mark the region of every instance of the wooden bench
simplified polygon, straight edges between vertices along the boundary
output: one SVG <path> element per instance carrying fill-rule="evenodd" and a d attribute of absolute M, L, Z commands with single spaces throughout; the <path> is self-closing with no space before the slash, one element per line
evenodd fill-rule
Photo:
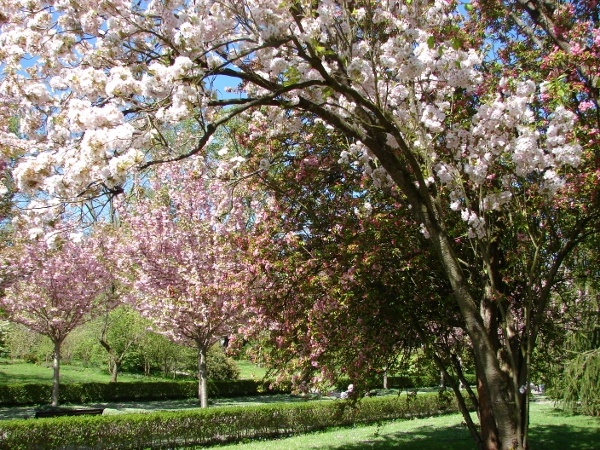
<path fill-rule="evenodd" d="M 65 416 L 93 415 L 102 415 L 105 408 L 83 408 L 81 409 L 69 409 L 43 410 L 39 410 L 35 412 L 35 418 L 43 418 Z"/>

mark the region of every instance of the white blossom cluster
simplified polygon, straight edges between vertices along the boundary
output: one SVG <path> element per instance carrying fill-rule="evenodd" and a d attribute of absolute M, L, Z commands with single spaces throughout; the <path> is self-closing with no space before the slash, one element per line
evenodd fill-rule
<path fill-rule="evenodd" d="M 581 157 L 581 146 L 567 137 L 573 128 L 577 116 L 560 106 L 550 115 L 543 134 L 536 125 L 534 115 L 529 105 L 536 92 L 536 85 L 531 81 L 517 82 L 513 91 L 509 90 L 504 81 L 500 83 L 504 94 L 498 94 L 494 100 L 481 106 L 472 120 L 470 129 L 450 129 L 446 134 L 446 146 L 454 154 L 453 161 L 444 161 L 436 164 L 435 171 L 440 183 L 454 189 L 451 208 L 461 212 L 461 216 L 470 226 L 471 231 L 480 237 L 484 234 L 485 212 L 500 209 L 511 201 L 513 195 L 511 190 L 517 179 L 536 176 L 540 179 L 539 192 L 544 195 L 554 195 L 564 182 L 557 173 L 562 166 L 578 167 Z M 476 187 L 484 187 L 488 181 L 500 178 L 501 191 L 491 190 L 482 198 L 478 206 L 479 216 L 464 203 L 465 195 L 460 191 L 463 175 Z"/>
<path fill-rule="evenodd" d="M 0 96 L 6 104 L 15 104 L 20 123 L 19 163 L 13 172 L 19 189 L 28 193 L 43 190 L 48 197 L 71 198 L 100 183 L 110 187 L 124 183 L 131 170 L 151 158 L 174 154 L 172 146 L 186 146 L 184 137 L 166 138 L 164 132 L 189 119 L 198 125 L 198 132 L 235 111 L 248 122 L 249 141 L 295 133 L 302 128 L 306 101 L 318 106 L 317 120 L 332 128 L 331 116 L 362 137 L 339 155 L 339 162 L 361 167 L 377 187 L 388 187 L 394 183 L 368 146 L 369 121 L 385 117 L 388 140 L 381 144 L 394 151 L 401 147 L 394 136 L 401 136 L 422 163 L 427 186 L 437 181 L 450 192 L 450 207 L 462 216 L 475 236 L 485 233 L 485 212 L 499 209 L 510 202 L 515 179 L 536 175 L 540 180 L 540 190 L 550 195 L 561 188 L 560 167 L 579 165 L 581 149 L 568 138 L 576 117 L 562 107 L 550 112 L 544 125 L 529 106 L 538 88 L 530 81 L 501 80 L 498 96 L 483 102 L 468 125 L 452 123 L 456 93 L 473 93 L 482 84 L 482 55 L 438 32 L 460 19 L 445 0 L 386 0 L 352 8 L 335 0 L 300 0 L 297 5 L 313 12 L 295 16 L 288 3 L 277 0 L 173 1 L 126 2 L 56 1 L 50 7 L 40 0 L 0 0 L 8 20 L 1 24 L 0 41 Z M 212 84 L 219 73 L 242 91 L 248 105 L 220 105 Z M 477 205 L 468 204 L 463 188 L 466 183 L 487 190 Z M 0 132 L 0 146 L 7 148 L 16 137 L 3 128 Z M 229 155 L 228 170 L 242 170 L 246 161 Z M 268 169 L 268 158 L 263 158 L 259 168 Z M 492 190 L 487 188 L 493 178 L 499 181 Z"/>

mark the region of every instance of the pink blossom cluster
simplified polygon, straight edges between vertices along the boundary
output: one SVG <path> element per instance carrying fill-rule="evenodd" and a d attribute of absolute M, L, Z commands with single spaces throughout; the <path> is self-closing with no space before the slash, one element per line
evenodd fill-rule
<path fill-rule="evenodd" d="M 70 332 L 91 317 L 103 311 L 102 304 L 108 299 L 104 296 L 108 291 L 113 276 L 102 262 L 101 258 L 89 241 L 76 242 L 68 237 L 57 235 L 50 246 L 44 239 L 30 240 L 26 238 L 17 246 L 15 255 L 3 255 L 1 271 L 5 290 L 0 302 L 2 307 L 13 321 L 20 323 L 37 332 L 51 338 L 54 343 L 61 343 Z"/>
<path fill-rule="evenodd" d="M 124 274 L 123 280 L 133 288 L 130 300 L 141 313 L 152 321 L 157 330 L 174 340 L 191 343 L 205 348 L 221 337 L 236 333 L 246 314 L 243 301 L 250 273 L 244 259 L 243 236 L 247 213 L 239 197 L 232 197 L 230 187 L 216 179 L 211 179 L 198 160 L 193 160 L 183 168 L 172 164 L 161 167 L 151 184 L 155 192 L 154 196 L 141 199 L 128 211 L 122 209 L 123 238 L 117 251 L 122 257 L 119 264 Z"/>

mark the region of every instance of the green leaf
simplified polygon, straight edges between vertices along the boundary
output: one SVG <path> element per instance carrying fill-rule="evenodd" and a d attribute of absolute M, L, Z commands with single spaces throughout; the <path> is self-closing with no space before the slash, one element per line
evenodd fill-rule
<path fill-rule="evenodd" d="M 435 40 L 434 36 L 429 36 L 429 39 L 428 37 L 427 42 L 429 49 L 433 49 L 435 46 Z"/>

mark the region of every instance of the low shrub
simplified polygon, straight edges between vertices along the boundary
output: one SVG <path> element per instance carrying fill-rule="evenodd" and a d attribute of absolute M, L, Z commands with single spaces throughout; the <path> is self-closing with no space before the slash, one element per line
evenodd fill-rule
<path fill-rule="evenodd" d="M 237 407 L 222 407 L 190 411 L 108 416 L 98 416 L 6 421 L 0 423 L 0 449 L 23 450 L 42 448 L 162 449 L 214 444 L 231 441 L 264 438 L 301 433 L 332 427 L 374 422 L 393 419 L 430 416 L 457 410 L 456 402 L 451 401 L 440 407 L 440 397 L 436 393 L 407 396 L 365 398 L 359 402 L 341 400 L 312 401 L 304 403 L 283 403 L 257 406 Z"/>
<path fill-rule="evenodd" d="M 435 387 L 439 385 L 439 380 L 431 376 L 424 375 L 426 376 L 387 376 L 387 389 L 411 389 L 429 387 Z M 379 374 L 366 381 L 366 390 L 379 389 L 383 387 L 383 375 Z M 351 379 L 340 379 L 336 384 L 336 388 L 342 390 L 346 390 L 347 386 L 351 383 Z"/>
<path fill-rule="evenodd" d="M 210 379 L 215 380 L 238 380 L 240 375 L 240 370 L 236 362 L 231 358 L 226 355 L 221 345 L 218 343 L 210 347 L 207 358 L 207 372 Z"/>

